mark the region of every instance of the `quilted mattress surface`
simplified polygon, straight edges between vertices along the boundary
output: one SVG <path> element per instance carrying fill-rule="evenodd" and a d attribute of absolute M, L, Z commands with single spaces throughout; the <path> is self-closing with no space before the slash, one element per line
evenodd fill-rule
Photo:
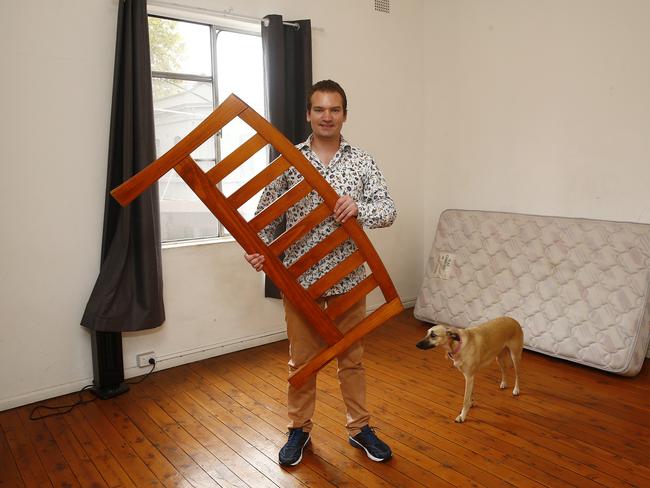
<path fill-rule="evenodd" d="M 513 317 L 522 325 L 527 349 L 627 376 L 636 375 L 642 367 L 650 335 L 650 225 L 593 220 L 465 210 L 446 210 L 441 214 L 422 285 L 414 309 L 415 317 L 423 321 L 468 327 L 502 315 Z"/>

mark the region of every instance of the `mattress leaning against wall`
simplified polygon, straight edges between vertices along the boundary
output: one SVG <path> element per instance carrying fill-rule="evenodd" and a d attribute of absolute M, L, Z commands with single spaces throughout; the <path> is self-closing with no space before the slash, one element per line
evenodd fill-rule
<path fill-rule="evenodd" d="M 526 348 L 535 351 L 618 374 L 632 376 L 640 371 L 647 352 L 650 335 L 650 225 L 644 224 L 465 210 L 446 210 L 441 215 L 414 312 L 416 318 L 429 322 L 468 327 L 502 315 L 511 316 L 520 322 L 524 330 Z"/>

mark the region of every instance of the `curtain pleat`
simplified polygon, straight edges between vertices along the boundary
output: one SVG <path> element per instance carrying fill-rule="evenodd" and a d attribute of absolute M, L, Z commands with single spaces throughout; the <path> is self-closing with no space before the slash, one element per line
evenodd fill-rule
<path fill-rule="evenodd" d="M 124 209 L 109 195 L 110 191 L 156 159 L 155 144 L 152 87 L 149 48 L 148 23 L 145 0 L 123 0 L 119 6 L 106 190 L 100 271 L 81 320 L 82 325 L 95 331 L 112 332 L 134 331 L 159 327 L 165 320 L 163 297 L 158 189 L 155 184 Z"/>

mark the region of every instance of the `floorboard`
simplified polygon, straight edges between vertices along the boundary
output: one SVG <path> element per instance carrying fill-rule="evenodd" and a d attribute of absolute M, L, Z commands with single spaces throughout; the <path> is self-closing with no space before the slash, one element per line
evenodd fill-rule
<path fill-rule="evenodd" d="M 528 351 L 523 354 L 520 397 L 512 397 L 511 388 L 499 389 L 500 375 L 496 362 L 479 373 L 475 386 L 475 404 L 463 425 L 453 422 L 462 405 L 464 379 L 440 350 L 419 351 L 414 345 L 424 334 L 427 326 L 412 317 L 412 310 L 407 310 L 364 338 L 368 404 L 377 433 L 392 446 L 394 458 L 386 463 L 374 463 L 347 443 L 343 403 L 333 361 L 319 373 L 317 404 L 311 442 L 300 465 L 286 470 L 277 465 L 277 452 L 286 440 L 287 341 L 283 341 L 156 372 L 117 398 L 86 403 L 66 414 L 35 421 L 28 420 L 32 405 L 0 412 L 0 487 L 38 487 L 55 486 L 86 487 L 300 487 L 549 487 L 650 487 L 650 366 L 647 360 L 640 374 L 630 379 Z M 44 402 L 56 406 L 74 400 L 77 395 L 69 395 Z"/>

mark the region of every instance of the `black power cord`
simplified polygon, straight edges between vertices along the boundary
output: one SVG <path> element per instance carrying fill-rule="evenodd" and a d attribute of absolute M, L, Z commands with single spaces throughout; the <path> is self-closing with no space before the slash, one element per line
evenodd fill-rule
<path fill-rule="evenodd" d="M 74 403 L 66 405 L 55 406 L 41 405 L 37 405 L 31 410 L 29 418 L 31 420 L 40 420 L 45 418 L 68 413 L 77 406 L 95 401 L 98 398 L 94 395 L 91 399 L 83 400 L 83 392 L 92 388 L 96 385 L 91 384 L 85 386 L 77 392 L 80 398 Z M 137 384 L 142 382 L 152 374 L 156 366 L 156 362 L 154 358 L 149 358 L 149 363 L 152 367 L 143 377 L 136 381 L 126 382 L 128 384 Z M 55 412 L 37 416 L 35 414 L 38 409 L 55 410 Z"/>
<path fill-rule="evenodd" d="M 149 357 L 148 363 L 153 366 L 152 367 L 143 377 L 136 381 L 126 382 L 128 384 L 136 384 L 140 383 L 146 379 L 152 374 L 155 369 L 156 365 L 156 361 L 153 357 Z"/>
<path fill-rule="evenodd" d="M 95 386 L 92 384 L 83 387 L 82 389 L 78 391 L 79 399 L 75 403 L 67 405 L 56 406 L 38 405 L 33 408 L 30 413 L 29 420 L 38 420 L 53 416 L 64 414 L 69 412 L 78 405 L 89 403 L 95 400 L 97 398 L 93 396 L 93 398 L 88 400 L 83 400 L 82 393 L 87 390 Z M 56 412 L 38 416 L 35 416 L 35 412 L 40 409 L 55 410 Z"/>

